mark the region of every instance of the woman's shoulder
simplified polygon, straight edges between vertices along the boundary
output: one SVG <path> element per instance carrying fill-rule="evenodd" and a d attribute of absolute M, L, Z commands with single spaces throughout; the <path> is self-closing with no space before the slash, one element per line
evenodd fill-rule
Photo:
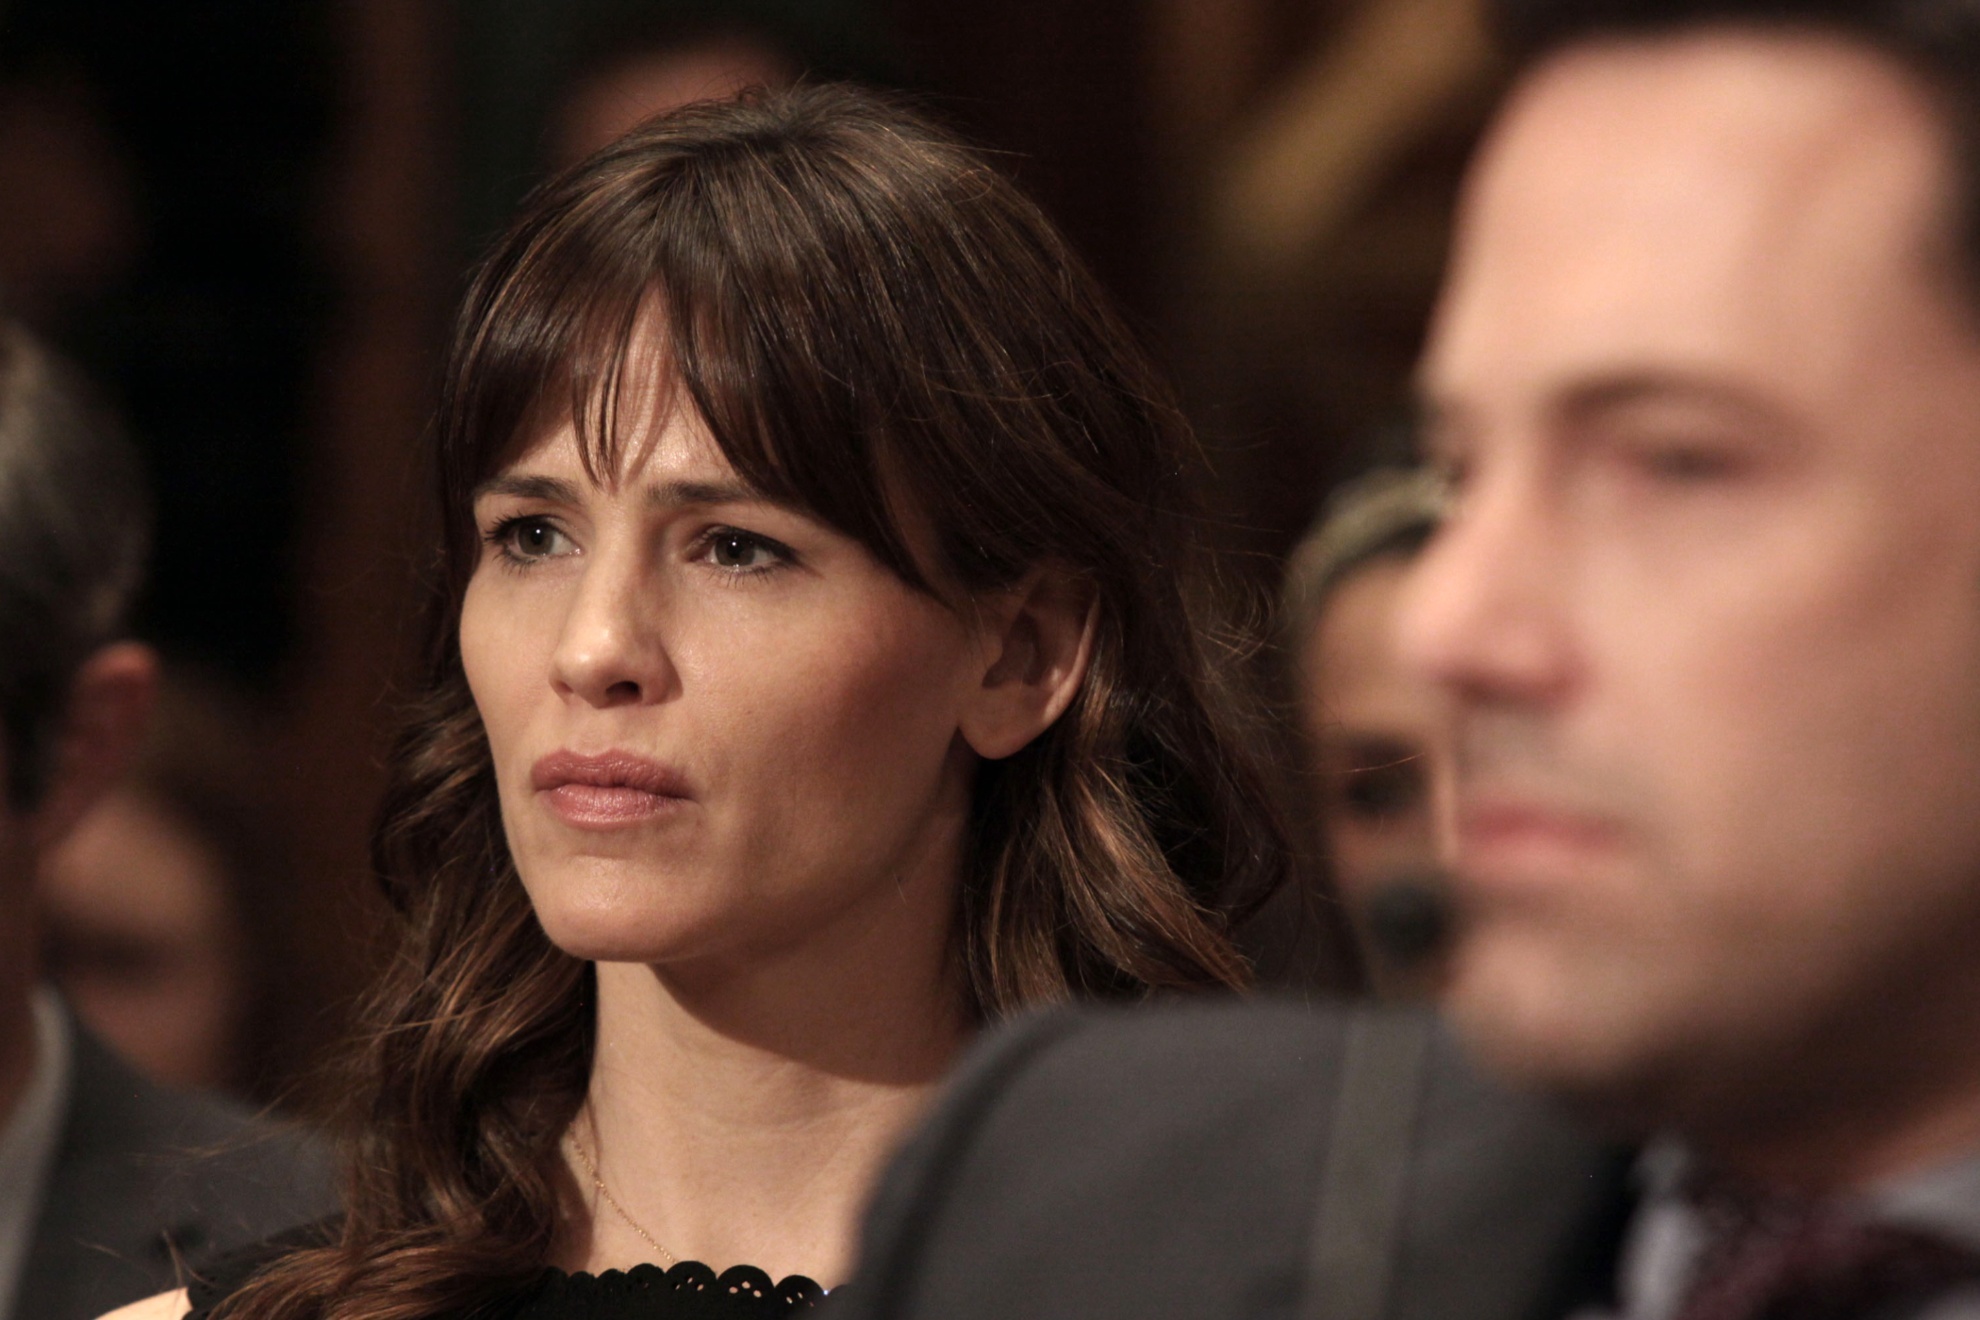
<path fill-rule="evenodd" d="M 102 1317 L 101 1320 L 184 1320 L 191 1308 L 187 1290 L 181 1289 L 176 1291 L 158 1294 L 123 1307 Z"/>

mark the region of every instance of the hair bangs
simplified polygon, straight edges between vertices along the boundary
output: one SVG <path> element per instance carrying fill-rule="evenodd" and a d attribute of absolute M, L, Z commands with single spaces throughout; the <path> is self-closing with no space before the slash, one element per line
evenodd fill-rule
<path fill-rule="evenodd" d="M 623 172 L 610 152 L 550 185 L 551 205 L 492 256 L 477 278 L 449 386 L 451 431 L 440 438 L 441 484 L 448 493 L 457 593 L 479 554 L 471 518 L 472 492 L 528 444 L 567 422 L 575 428 L 586 477 L 601 481 L 623 468 L 627 443 L 651 417 L 690 407 L 743 484 L 766 499 L 803 511 L 855 539 L 909 585 L 931 591 L 930 575 L 909 546 L 904 511 L 917 497 L 899 463 L 890 462 L 845 352 L 844 330 L 828 310 L 834 292 L 849 296 L 843 273 L 830 271 L 830 251 L 844 244 L 824 206 L 794 207 L 769 162 L 745 155 L 684 170 L 679 159 L 652 161 L 632 189 L 600 189 L 597 175 Z"/>

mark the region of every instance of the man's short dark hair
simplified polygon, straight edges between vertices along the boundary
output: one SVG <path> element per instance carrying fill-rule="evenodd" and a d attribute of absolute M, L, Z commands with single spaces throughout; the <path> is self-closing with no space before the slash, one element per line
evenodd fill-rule
<path fill-rule="evenodd" d="M 1980 4 L 1972 0 L 1490 0 L 1495 29 L 1517 54 L 1530 55 L 1568 43 L 1610 35 L 1651 34 L 1724 23 L 1828 29 L 1906 54 L 1927 57 L 1947 63 L 1947 72 L 1978 76 L 1973 60 L 1980 56 Z"/>
<path fill-rule="evenodd" d="M 150 510 L 139 462 L 117 426 L 78 374 L 16 324 L 0 320 L 0 737 L 4 738 L 7 800 L 15 807 L 32 806 L 47 785 L 72 683 L 90 654 L 119 636 L 143 573 L 149 535 Z"/>
<path fill-rule="evenodd" d="M 1937 99 L 1953 153 L 1956 233 L 1969 298 L 1980 307 L 1980 0 L 1488 0 L 1493 26 L 1504 47 L 1524 67 L 1566 47 L 1606 39 L 1673 35 L 1692 29 L 1728 25 L 1828 33 L 1884 53 L 1907 67 Z"/>

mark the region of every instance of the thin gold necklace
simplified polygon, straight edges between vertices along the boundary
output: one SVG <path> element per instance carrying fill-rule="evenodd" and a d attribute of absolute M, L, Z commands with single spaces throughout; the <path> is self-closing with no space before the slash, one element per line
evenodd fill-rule
<path fill-rule="evenodd" d="M 573 1150 L 589 1175 L 598 1194 L 637 1235 L 663 1257 L 668 1267 L 678 1264 L 678 1258 L 641 1225 L 631 1215 L 606 1187 L 596 1163 L 579 1138 L 575 1124 L 567 1134 Z"/>

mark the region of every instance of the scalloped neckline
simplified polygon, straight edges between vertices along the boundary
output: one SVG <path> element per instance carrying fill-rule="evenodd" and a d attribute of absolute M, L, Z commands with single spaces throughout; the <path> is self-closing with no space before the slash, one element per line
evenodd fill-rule
<path fill-rule="evenodd" d="M 745 1263 L 734 1265 L 719 1273 L 704 1262 L 689 1259 L 677 1261 L 672 1267 L 663 1267 L 653 1262 L 643 1262 L 627 1268 L 613 1268 L 595 1273 L 583 1270 L 566 1271 L 556 1266 L 544 1266 L 545 1272 L 573 1282 L 605 1283 L 616 1280 L 630 1280 L 643 1275 L 655 1274 L 672 1282 L 677 1270 L 685 1277 L 702 1271 L 719 1285 L 730 1283 L 732 1275 L 764 1280 L 774 1292 L 783 1292 L 793 1287 L 808 1287 L 823 1295 L 833 1292 L 805 1274 L 790 1274 L 776 1281 L 759 1267 Z"/>

